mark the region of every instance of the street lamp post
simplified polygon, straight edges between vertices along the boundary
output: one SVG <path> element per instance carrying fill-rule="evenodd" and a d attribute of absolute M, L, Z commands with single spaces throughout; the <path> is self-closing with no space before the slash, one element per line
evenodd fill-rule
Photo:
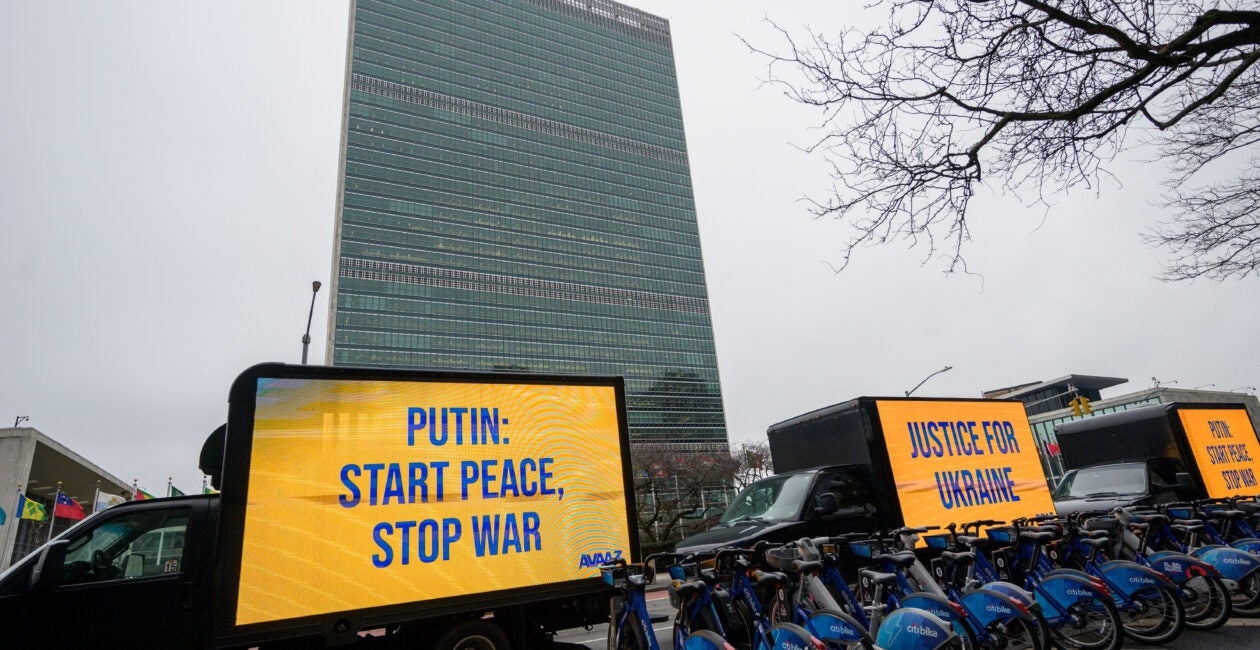
<path fill-rule="evenodd" d="M 909 390 L 905 391 L 905 396 L 908 397 L 916 390 L 933 377 L 937 375 L 948 371 L 952 369 L 952 366 L 947 366 L 930 374 L 917 384 L 916 386 Z"/>
<path fill-rule="evenodd" d="M 310 329 L 313 316 L 313 310 L 316 296 L 321 286 L 319 281 L 312 282 L 312 297 L 306 330 L 302 338 L 302 357 L 301 362 L 303 366 L 307 364 L 309 344 L 311 340 L 310 333 Z"/>

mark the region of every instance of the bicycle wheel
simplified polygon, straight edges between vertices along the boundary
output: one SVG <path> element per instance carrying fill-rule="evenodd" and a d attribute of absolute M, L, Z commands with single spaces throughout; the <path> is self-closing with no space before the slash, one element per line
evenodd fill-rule
<path fill-rule="evenodd" d="M 1210 630 L 1218 628 L 1226 623 L 1232 614 L 1232 603 L 1227 589 L 1220 578 L 1212 576 L 1198 576 L 1187 581 L 1177 590 L 1184 607 L 1187 628 L 1193 630 Z"/>
<path fill-rule="evenodd" d="M 1185 617 L 1184 606 L 1178 599 L 1172 588 L 1164 585 L 1153 585 L 1137 590 L 1130 597 L 1132 604 L 1119 610 L 1122 625 L 1126 636 L 1141 643 L 1152 644 L 1166 644 L 1177 638 L 1185 628 Z"/>
<path fill-rule="evenodd" d="M 1045 650 L 1041 633 L 1036 624 L 1017 618 L 995 621 L 986 626 L 985 630 L 992 638 L 992 643 L 986 645 L 1004 650 Z"/>
<path fill-rule="evenodd" d="M 1252 616 L 1260 614 L 1260 571 L 1254 571 L 1238 580 L 1238 589 L 1231 593 L 1232 608 L 1233 613 L 1245 616 Z"/>
<path fill-rule="evenodd" d="M 726 631 L 718 623 L 712 607 L 702 607 L 693 618 L 688 618 L 686 611 L 690 608 L 689 604 L 684 603 L 676 614 L 674 621 L 673 639 L 683 639 L 696 631 L 706 630 L 721 634 Z"/>
<path fill-rule="evenodd" d="M 609 642 L 608 649 L 613 650 L 649 650 L 650 646 L 644 632 L 642 623 L 636 612 L 630 611 L 620 629 L 616 626 L 610 626 L 608 638 Z"/>
<path fill-rule="evenodd" d="M 1095 597 L 1087 597 L 1072 603 L 1068 608 L 1068 620 L 1060 621 L 1050 629 L 1055 642 L 1065 648 L 1078 648 L 1084 650 L 1118 650 L 1123 642 L 1123 635 L 1119 615 L 1114 604 L 1108 599 L 1102 599 Z"/>

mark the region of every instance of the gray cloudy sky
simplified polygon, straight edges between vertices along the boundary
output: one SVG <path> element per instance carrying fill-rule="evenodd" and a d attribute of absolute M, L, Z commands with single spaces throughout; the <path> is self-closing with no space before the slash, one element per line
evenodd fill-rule
<path fill-rule="evenodd" d="M 204 437 L 225 418 L 227 388 L 241 370 L 259 361 L 299 362 L 312 280 L 329 280 L 348 2 L 299 1 L 11 3 L 0 26 L 0 350 L 0 427 L 24 414 L 32 425 L 115 474 L 155 492 L 172 476 L 183 490 L 198 487 L 197 455 Z M 764 67 L 734 35 L 771 46 L 776 42 L 765 16 L 793 29 L 833 33 L 843 24 L 875 20 L 854 2 L 638 1 L 629 3 L 671 20 L 729 429 L 733 442 L 762 437 L 767 425 L 810 409 L 862 395 L 898 395 L 944 364 L 955 366 L 915 393 L 926 396 L 975 396 L 984 389 L 1077 373 L 1129 377 L 1127 390 L 1150 386 L 1152 376 L 1184 388 L 1213 384 L 1221 390 L 1260 385 L 1260 280 L 1168 285 L 1154 279 L 1163 253 L 1145 248 L 1137 234 L 1159 217 L 1159 165 L 1131 161 L 1116 166 L 1117 181 L 1059 198 L 1048 214 L 992 192 L 976 198 L 969 265 L 984 278 L 942 275 L 942 263 L 899 245 L 866 250 L 838 277 L 829 270 L 848 234 L 837 222 L 812 220 L 799 198 L 826 189 L 823 163 L 791 146 L 809 143 L 822 116 L 759 84 Z M 320 294 L 313 329 L 312 362 L 323 362 L 327 302 Z"/>

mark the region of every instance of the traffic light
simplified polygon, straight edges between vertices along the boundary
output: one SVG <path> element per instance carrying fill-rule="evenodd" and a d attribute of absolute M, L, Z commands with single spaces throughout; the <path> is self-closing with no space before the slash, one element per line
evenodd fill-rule
<path fill-rule="evenodd" d="M 1072 413 L 1075 416 L 1082 416 L 1083 413 L 1080 402 L 1081 398 L 1079 396 L 1073 398 L 1069 403 L 1071 407 Z"/>
<path fill-rule="evenodd" d="M 1092 408 L 1090 405 L 1090 401 L 1088 398 L 1081 396 L 1076 396 L 1069 403 L 1071 407 L 1073 416 L 1082 416 L 1085 414 L 1092 414 Z"/>
<path fill-rule="evenodd" d="M 1085 397 L 1081 396 L 1077 398 L 1079 401 L 1081 411 L 1085 414 L 1092 414 L 1092 408 L 1090 405 L 1090 400 Z"/>

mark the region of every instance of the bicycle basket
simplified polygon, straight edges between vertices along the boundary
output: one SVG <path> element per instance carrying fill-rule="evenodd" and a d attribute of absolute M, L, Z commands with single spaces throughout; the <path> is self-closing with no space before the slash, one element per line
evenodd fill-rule
<path fill-rule="evenodd" d="M 799 559 L 798 549 L 794 546 L 786 546 L 784 547 L 772 548 L 765 551 L 766 562 L 772 567 L 779 570 L 791 569 L 794 561 Z"/>
<path fill-rule="evenodd" d="M 849 547 L 853 555 L 860 558 L 870 559 L 879 552 L 878 543 L 871 541 L 857 541 L 849 543 Z"/>
<path fill-rule="evenodd" d="M 988 537 L 996 542 L 1004 544 L 1010 544 L 1016 537 L 1015 529 L 1010 527 L 995 527 L 985 530 Z"/>
<path fill-rule="evenodd" d="M 1086 519 L 1083 523 L 1083 527 L 1088 530 L 1103 531 L 1115 531 L 1119 529 L 1120 523 L 1117 518 L 1110 516 L 1102 516 L 1098 517 L 1093 517 Z"/>
<path fill-rule="evenodd" d="M 1192 508 L 1184 507 L 1171 507 L 1166 510 L 1169 517 L 1176 519 L 1195 519 L 1196 517 Z"/>
<path fill-rule="evenodd" d="M 951 534 L 939 534 L 935 535 L 926 535 L 921 538 L 926 544 L 930 548 L 941 550 L 949 550 Z"/>
<path fill-rule="evenodd" d="M 600 569 L 602 580 L 609 586 L 616 588 L 625 588 L 628 578 L 628 567 L 624 565 L 619 565 L 612 567 Z"/>

